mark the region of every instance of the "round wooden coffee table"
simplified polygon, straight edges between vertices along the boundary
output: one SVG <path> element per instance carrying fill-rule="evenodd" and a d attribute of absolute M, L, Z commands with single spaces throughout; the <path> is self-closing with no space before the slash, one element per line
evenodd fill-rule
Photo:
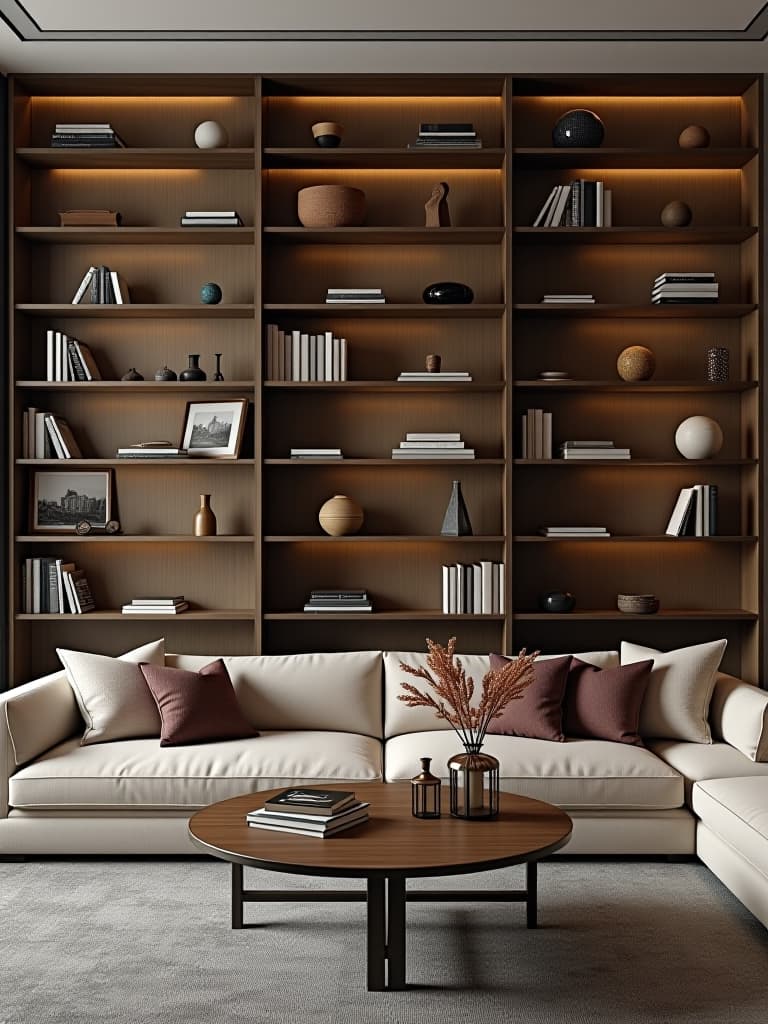
<path fill-rule="evenodd" d="M 367 902 L 367 974 L 369 991 L 405 988 L 405 902 L 525 902 L 528 928 L 537 927 L 537 860 L 563 847 L 570 838 L 573 823 L 566 813 L 548 803 L 520 796 L 501 793 L 499 818 L 489 821 L 456 820 L 445 811 L 440 819 L 420 820 L 412 817 L 410 783 L 348 783 L 323 789 L 353 789 L 358 799 L 370 802 L 369 821 L 329 839 L 297 836 L 248 827 L 245 813 L 257 809 L 283 788 L 255 793 L 218 802 L 194 814 L 188 825 L 192 841 L 208 853 L 232 863 L 232 928 L 243 928 L 243 905 L 247 902 Z M 459 875 L 517 864 L 526 863 L 526 888 L 522 890 L 466 890 L 406 891 L 408 877 Z M 366 878 L 367 891 L 303 890 L 244 890 L 243 866 L 301 875 Z M 444 807 L 449 796 L 444 788 Z"/>

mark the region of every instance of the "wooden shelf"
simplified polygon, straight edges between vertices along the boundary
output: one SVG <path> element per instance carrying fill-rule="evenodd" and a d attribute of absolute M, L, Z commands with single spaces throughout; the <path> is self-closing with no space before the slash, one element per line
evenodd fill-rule
<path fill-rule="evenodd" d="M 513 459 L 513 465 L 533 467 L 567 468 L 588 466 L 611 467 L 634 467 L 673 468 L 684 469 L 688 467 L 706 467 L 712 469 L 741 466 L 756 466 L 759 460 L 751 458 L 719 459 L 694 460 L 681 458 L 672 460 L 637 458 L 630 459 L 570 460 L 558 458 L 547 460 Z"/>
<path fill-rule="evenodd" d="M 221 543 L 253 543 L 256 538 L 251 535 L 221 535 L 202 537 L 198 537 L 191 535 L 123 535 L 93 534 L 85 536 L 63 533 L 55 535 L 36 534 L 15 536 L 16 543 L 52 544 L 91 543 L 173 543 L 196 544 Z"/>
<path fill-rule="evenodd" d="M 286 543 L 358 544 L 365 543 L 503 543 L 506 538 L 502 535 L 474 536 L 410 535 L 357 535 L 352 535 L 335 537 L 326 535 L 265 535 L 263 539 L 265 543 L 279 544 Z"/>
<path fill-rule="evenodd" d="M 546 537 L 539 534 L 533 535 L 515 535 L 512 540 L 516 543 L 568 543 L 572 542 L 581 543 L 586 542 L 590 543 L 598 541 L 603 544 L 622 543 L 723 543 L 748 544 L 757 543 L 759 537 L 743 535 L 686 536 L 654 535 L 619 535 L 613 534 L 609 537 Z"/>
<path fill-rule="evenodd" d="M 362 227 L 317 228 L 293 227 L 265 227 L 264 232 L 265 240 L 283 243 L 308 244 L 412 244 L 435 245 L 481 244 L 497 244 L 503 240 L 505 233 L 503 226 L 493 227 L 445 227 L 439 228 L 368 226 Z"/>
<path fill-rule="evenodd" d="M 503 381 L 485 382 L 472 381 L 468 382 L 406 382 L 375 380 L 369 381 L 320 382 L 266 381 L 264 385 L 265 389 L 280 391 L 297 391 L 302 392 L 323 391 L 359 393 L 457 393 L 464 392 L 475 393 L 498 392 L 503 391 L 506 385 Z"/>
<path fill-rule="evenodd" d="M 118 610 L 95 611 L 78 615 L 41 613 L 35 614 L 16 614 L 15 619 L 27 621 L 77 621 L 81 622 L 94 621 L 131 621 L 135 620 L 172 621 L 229 621 L 254 620 L 256 612 L 252 609 L 234 609 L 232 610 L 190 610 L 173 615 L 161 614 L 156 615 L 132 613 L 124 614 Z"/>
<path fill-rule="evenodd" d="M 664 245 L 713 245 L 741 243 L 757 233 L 757 227 L 701 227 L 669 228 L 645 226 L 608 227 L 543 227 L 520 226 L 513 229 L 514 241 L 525 244 L 601 244 Z"/>
<path fill-rule="evenodd" d="M 531 379 L 529 380 L 515 380 L 513 386 L 517 389 L 523 390 L 575 392 L 574 391 L 640 394 L 647 393 L 738 393 L 753 390 L 759 386 L 757 381 L 737 381 L 722 383 L 695 380 L 626 382 L 618 380 L 611 381 L 601 380 L 551 380 Z"/>
<path fill-rule="evenodd" d="M 16 227 L 16 237 L 32 242 L 89 245 L 99 244 L 108 245 L 139 244 L 159 245 L 178 245 L 201 244 L 254 246 L 255 242 L 255 232 L 253 227 L 242 227 L 222 228 L 218 227 L 196 228 L 172 227 L 138 227 L 123 226 L 115 227 Z"/>
<path fill-rule="evenodd" d="M 116 319 L 253 319 L 256 307 L 248 304 L 226 304 L 210 305 L 201 303 L 192 305 L 188 304 L 106 304 L 100 305 L 78 304 L 27 303 L 15 305 L 16 312 L 36 317 Z"/>
<path fill-rule="evenodd" d="M 267 458 L 263 461 L 265 466 L 285 466 L 296 467 L 321 466 L 397 467 L 401 468 L 414 466 L 418 467 L 431 466 L 505 466 L 505 460 L 501 458 L 452 459 L 443 458 L 435 459 L 412 459 L 370 458 L 316 459 Z"/>
<path fill-rule="evenodd" d="M 752 303 L 724 303 L 702 304 L 633 305 L 597 303 L 591 304 L 563 304 L 523 303 L 513 305 L 514 311 L 519 314 L 531 316 L 589 318 L 692 319 L 734 319 L 743 317 L 755 311 L 759 307 Z"/>
<path fill-rule="evenodd" d="M 196 148 L 103 148 L 91 149 L 35 148 L 22 147 L 16 149 L 16 158 L 31 166 L 51 168 L 72 169 L 203 169 L 255 170 L 255 150 L 245 148 L 200 149 Z"/>
<path fill-rule="evenodd" d="M 143 458 L 85 458 L 64 460 L 56 459 L 16 459 L 16 465 L 44 468 L 58 468 L 64 470 L 68 468 L 94 467 L 99 468 L 116 467 L 157 466 L 165 468 L 172 467 L 219 468 L 227 467 L 234 468 L 255 465 L 255 459 L 226 459 L 184 458 L 180 459 L 168 458 L 151 459 Z"/>
<path fill-rule="evenodd" d="M 504 622 L 504 615 L 446 614 L 436 610 L 432 611 L 398 610 L 400 611 L 346 612 L 272 612 L 264 614 L 264 619 L 270 621 L 336 621 L 345 620 L 358 621 L 379 620 L 402 621 L 457 621 L 493 621 Z"/>
<path fill-rule="evenodd" d="M 708 621 L 753 621 L 757 619 L 757 614 L 740 609 L 698 609 L 688 610 L 676 609 L 668 610 L 664 609 L 652 614 L 623 613 L 617 610 L 600 610 L 576 611 L 568 613 L 520 612 L 514 614 L 512 619 L 522 621 L 543 621 L 547 620 L 558 621 L 568 620 L 597 621 L 625 620 L 634 621 L 675 620 Z"/>
<path fill-rule="evenodd" d="M 486 304 L 476 303 L 457 305 L 446 305 L 419 303 L 388 303 L 381 304 L 328 304 L 324 303 L 308 304 L 296 304 L 266 303 L 263 308 L 266 313 L 277 314 L 288 316 L 327 317 L 339 319 L 352 317 L 363 318 L 476 319 L 497 319 L 503 317 L 505 310 L 504 304 Z"/>
<path fill-rule="evenodd" d="M 513 152 L 514 163 L 519 167 L 544 168 L 579 168 L 683 170 L 740 169 L 757 156 L 758 150 L 753 147 L 744 147 L 692 149 L 658 149 L 635 147 L 627 148 L 605 147 L 594 148 L 514 147 Z"/>
<path fill-rule="evenodd" d="M 411 150 L 401 147 L 348 147 L 343 145 L 337 148 L 303 147 L 267 147 L 264 151 L 264 163 L 266 167 L 279 168 L 346 168 L 418 169 L 502 168 L 506 150 L 500 148 L 467 149 L 460 147 L 445 147 L 438 151 L 421 149 Z"/>
<path fill-rule="evenodd" d="M 143 381 L 105 381 L 73 382 L 21 380 L 16 383 L 17 388 L 26 390 L 41 391 L 87 393 L 124 393 L 159 394 L 197 392 L 210 393 L 215 392 L 252 391 L 255 387 L 255 381 L 211 381 L 189 382 L 179 381 L 171 382 L 147 380 Z"/>

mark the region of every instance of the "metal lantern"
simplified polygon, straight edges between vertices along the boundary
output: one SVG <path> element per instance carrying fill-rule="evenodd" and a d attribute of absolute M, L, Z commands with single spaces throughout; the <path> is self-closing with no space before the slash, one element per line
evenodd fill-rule
<path fill-rule="evenodd" d="M 450 786 L 450 812 L 452 816 L 467 819 L 494 819 L 499 813 L 499 761 L 491 755 L 478 752 L 466 752 L 453 756 L 448 763 Z"/>
<path fill-rule="evenodd" d="M 420 762 L 422 771 L 411 780 L 412 786 L 412 816 L 419 818 L 439 818 L 441 811 L 441 781 L 430 772 L 431 757 L 421 757 Z"/>

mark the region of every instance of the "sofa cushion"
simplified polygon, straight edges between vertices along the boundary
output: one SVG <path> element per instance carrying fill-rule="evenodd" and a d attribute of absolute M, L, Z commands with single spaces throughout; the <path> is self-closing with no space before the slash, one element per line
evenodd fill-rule
<path fill-rule="evenodd" d="M 324 730 L 355 733 L 382 738 L 381 687 L 382 655 L 379 651 L 344 653 L 297 654 L 273 656 L 233 656 L 223 658 L 245 717 L 257 730 Z M 219 656 L 167 655 L 166 665 L 196 671 Z"/>
<path fill-rule="evenodd" d="M 703 823 L 729 846 L 734 849 L 764 875 L 768 875 L 768 778 L 755 776 L 713 780 L 696 783 L 693 789 L 693 809 Z"/>
<path fill-rule="evenodd" d="M 81 741 L 84 745 L 122 739 L 160 735 L 160 716 L 139 667 L 140 661 L 162 666 L 164 662 L 164 639 L 160 639 L 115 658 L 104 655 L 61 649 L 56 650 L 64 666 L 86 727 Z"/>
<path fill-rule="evenodd" d="M 238 703 L 228 674 L 222 659 L 217 659 L 196 672 L 188 670 L 142 663 L 140 668 L 155 702 L 161 718 L 160 746 L 168 746 L 246 738 L 257 736 L 257 732 L 244 717 Z"/>
<path fill-rule="evenodd" d="M 768 692 L 735 677 L 722 673 L 717 673 L 709 711 L 709 719 L 714 738 L 724 740 L 753 761 L 768 762 Z"/>
<path fill-rule="evenodd" d="M 384 652 L 384 705 L 386 737 L 407 733 L 440 729 L 452 729 L 448 723 L 439 721 L 429 709 L 420 707 L 411 708 L 397 698 L 403 692 L 400 684 L 404 681 L 413 683 L 414 679 L 400 669 L 401 661 L 415 668 L 426 667 L 427 652 Z M 473 677 L 479 694 L 481 680 L 490 667 L 489 655 L 485 654 L 459 654 L 460 658 L 468 676 Z M 619 664 L 618 651 L 602 651 L 577 654 L 581 660 L 600 667 L 611 667 Z M 563 657 L 561 654 L 539 656 L 540 660 Z"/>
<path fill-rule="evenodd" d="M 676 739 L 702 743 L 711 743 L 708 713 L 716 674 L 726 648 L 726 639 L 665 652 L 626 642 L 621 643 L 621 665 L 652 659 L 654 663 L 641 711 L 640 722 L 640 734 L 644 737 Z"/>
<path fill-rule="evenodd" d="M 628 665 L 601 669 L 573 657 L 568 677 L 563 712 L 563 727 L 566 735 L 573 738 L 593 738 L 642 746 L 643 742 L 638 734 L 640 709 L 647 686 L 653 662 L 649 660 Z"/>
<path fill-rule="evenodd" d="M 680 775 L 648 750 L 626 744 L 597 740 L 567 740 L 563 743 L 495 735 L 486 737 L 482 752 L 493 755 L 500 760 L 500 783 L 502 790 L 540 799 L 571 809 L 673 809 L 683 805 L 683 781 Z M 386 781 L 409 780 L 418 770 L 420 756 L 432 756 L 431 772 L 443 778 L 448 778 L 446 762 L 463 748 L 454 731 L 434 730 L 426 732 L 410 733 L 389 739 L 385 745 Z"/>
<path fill-rule="evenodd" d="M 83 721 L 71 686 L 64 671 L 60 671 L 20 686 L 11 691 L 4 700 L 6 721 L 11 743 L 15 765 L 21 766 L 76 732 L 82 733 Z"/>
<path fill-rule="evenodd" d="M 524 690 L 519 698 L 511 701 L 502 711 L 499 717 L 491 720 L 488 729 L 489 734 L 522 736 L 559 742 L 564 741 L 562 708 L 572 657 L 567 655 L 559 658 L 537 659 L 533 666 L 533 682 Z M 491 653 L 490 664 L 492 669 L 501 670 L 512 658 Z"/>
<path fill-rule="evenodd" d="M 160 747 L 156 739 L 127 740 L 81 747 L 77 738 L 64 742 L 15 774 L 9 782 L 10 806 L 22 809 L 77 809 L 106 810 L 140 806 L 142 810 L 163 809 L 197 809 L 210 803 L 241 794 L 285 786 L 379 780 L 382 772 L 380 741 L 365 736 L 343 733 L 297 731 L 264 734 L 259 738 L 181 747 Z"/>
<path fill-rule="evenodd" d="M 729 744 L 721 742 L 706 744 L 669 740 L 647 741 L 647 747 L 682 775 L 685 781 L 686 801 L 690 804 L 691 790 L 694 782 L 705 780 L 750 775 L 768 777 L 768 764 L 754 763 Z"/>

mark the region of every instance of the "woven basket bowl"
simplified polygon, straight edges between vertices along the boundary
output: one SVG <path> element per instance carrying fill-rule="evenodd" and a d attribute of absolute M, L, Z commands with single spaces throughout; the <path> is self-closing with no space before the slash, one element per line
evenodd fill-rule
<path fill-rule="evenodd" d="M 347 227 L 362 225 L 365 216 L 366 206 L 365 192 L 353 187 L 334 185 L 320 185 L 303 188 L 298 193 L 298 218 L 304 227 Z"/>
<path fill-rule="evenodd" d="M 654 594 L 643 594 L 629 595 L 619 594 L 617 597 L 617 606 L 620 611 L 625 613 L 640 614 L 652 614 L 657 612 L 659 608 L 659 600 Z"/>

